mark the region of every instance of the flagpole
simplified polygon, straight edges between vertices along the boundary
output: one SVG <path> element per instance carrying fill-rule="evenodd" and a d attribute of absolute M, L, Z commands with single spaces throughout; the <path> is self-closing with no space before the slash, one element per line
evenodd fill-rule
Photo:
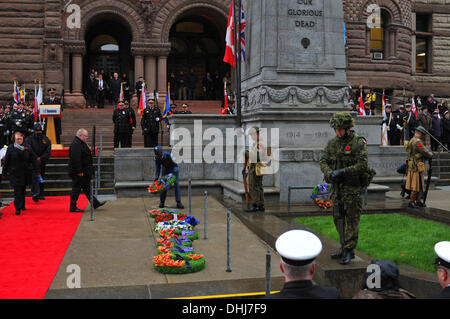
<path fill-rule="evenodd" d="M 241 106 L 242 108 L 241 91 L 241 54 L 242 56 L 241 47 L 241 34 L 242 6 L 242 0 L 239 0 L 238 17 L 238 49 L 237 61 L 238 61 L 237 65 L 238 75 L 238 95 L 235 102 L 237 103 L 237 116 L 239 125 L 243 124 L 242 123 L 242 113 Z"/>
<path fill-rule="evenodd" d="M 238 53 L 237 53 L 239 49 L 238 48 L 240 44 L 240 42 L 238 46 L 237 40 L 238 38 L 236 34 L 237 25 L 236 14 L 236 8 L 234 0 L 232 0 L 233 12 L 233 26 L 234 30 L 233 35 L 233 39 L 235 46 L 235 50 L 234 54 L 235 60 L 235 93 L 236 91 L 235 98 L 235 102 L 237 106 L 237 115 L 239 124 L 241 124 L 240 117 L 240 110 L 239 95 L 240 81 L 239 62 L 240 62 Z"/>

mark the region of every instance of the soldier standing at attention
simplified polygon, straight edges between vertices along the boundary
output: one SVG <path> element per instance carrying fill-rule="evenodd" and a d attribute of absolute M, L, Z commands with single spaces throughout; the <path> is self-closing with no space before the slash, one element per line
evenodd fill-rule
<path fill-rule="evenodd" d="M 413 138 L 409 141 L 405 141 L 405 148 L 408 154 L 407 167 L 407 171 L 406 190 L 410 190 L 411 192 L 409 207 L 414 208 L 424 207 L 425 205 L 420 201 L 425 191 L 424 180 L 424 173 L 426 169 L 425 159 L 429 159 L 433 157 L 433 153 L 425 147 L 424 135 L 426 134 L 426 130 L 420 125 L 416 130 Z"/>
<path fill-rule="evenodd" d="M 362 193 L 364 188 L 371 182 L 363 179 L 364 175 L 368 170 L 368 156 L 365 138 L 357 135 L 351 128 L 354 127 L 354 120 L 350 113 L 343 112 L 339 112 L 334 115 L 330 121 L 331 126 L 335 131 L 336 137 L 329 141 L 324 150 L 320 163 L 320 168 L 324 175 L 325 181 L 332 184 L 333 219 L 340 237 L 341 247 L 339 251 L 331 254 L 332 259 L 340 259 L 340 264 L 348 264 L 354 257 L 354 250 L 357 245 L 359 229 L 360 215 L 362 207 Z"/>
<path fill-rule="evenodd" d="M 248 160 L 247 164 L 248 170 L 248 183 L 251 206 L 245 211 L 248 212 L 265 211 L 264 201 L 263 176 L 257 176 L 257 164 L 265 161 L 266 157 L 267 151 L 266 147 L 264 143 L 260 138 L 260 129 L 257 127 L 252 127 L 249 134 L 254 143 L 251 149 L 248 154 Z M 244 166 L 244 171 L 246 169 Z"/>
<path fill-rule="evenodd" d="M 60 99 L 56 97 L 56 91 L 54 88 L 50 88 L 49 90 L 48 88 L 48 95 L 49 95 L 47 99 L 45 99 L 43 103 L 46 105 L 60 105 L 61 109 L 61 114 L 63 111 L 63 107 L 64 107 Z M 61 118 L 59 117 L 54 117 L 55 132 L 57 143 L 57 144 L 61 144 L 60 137 L 62 133 Z M 45 126 L 44 131 L 45 135 L 47 126 Z"/>
<path fill-rule="evenodd" d="M 119 104 L 119 108 L 114 110 L 113 116 L 114 128 L 114 148 L 118 148 L 120 143 L 120 147 L 125 148 L 129 148 L 130 138 L 129 136 L 132 129 L 131 121 L 132 123 L 132 117 L 129 108 L 125 108 L 125 104 L 121 102 Z"/>
<path fill-rule="evenodd" d="M 154 99 L 148 99 L 149 105 L 144 111 L 143 116 L 141 121 L 141 125 L 144 137 L 144 147 L 156 147 L 158 143 L 158 136 L 160 127 L 160 123 L 162 119 L 162 115 L 160 109 L 154 105 Z"/>
<path fill-rule="evenodd" d="M 129 132 L 128 139 L 128 147 L 131 148 L 132 148 L 132 137 L 136 128 L 136 122 L 137 124 L 135 112 L 131 106 L 130 108 L 129 102 L 125 100 L 124 103 L 126 111 L 127 109 L 130 113 L 130 120 L 131 128 Z"/>

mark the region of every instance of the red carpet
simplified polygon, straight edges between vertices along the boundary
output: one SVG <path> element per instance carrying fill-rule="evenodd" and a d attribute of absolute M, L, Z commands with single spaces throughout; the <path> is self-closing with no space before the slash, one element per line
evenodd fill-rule
<path fill-rule="evenodd" d="M 0 221 L 0 299 L 43 299 L 50 286 L 68 247 L 77 229 L 83 214 L 79 213 L 69 213 L 70 196 L 46 197 L 46 200 L 34 203 L 30 197 L 26 199 L 26 211 L 22 211 L 21 215 L 16 216 L 13 202 L 2 210 L 3 216 Z M 89 202 L 83 194 L 78 201 L 78 207 L 83 210 Z"/>

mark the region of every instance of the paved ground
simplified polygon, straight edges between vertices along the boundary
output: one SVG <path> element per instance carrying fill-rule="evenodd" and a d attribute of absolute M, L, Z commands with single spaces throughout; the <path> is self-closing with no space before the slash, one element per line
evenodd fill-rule
<path fill-rule="evenodd" d="M 147 285 L 155 297 L 153 288 L 158 287 L 161 291 L 162 284 L 183 284 L 169 288 L 197 285 L 197 292 L 193 291 L 182 293 L 185 289 L 176 292 L 166 293 L 159 291 L 158 296 L 171 297 L 191 296 L 209 294 L 215 291 L 221 294 L 237 293 L 234 287 L 226 288 L 230 282 L 246 281 L 248 285 L 240 286 L 240 292 L 261 292 L 265 290 L 264 280 L 265 274 L 266 253 L 269 249 L 272 255 L 271 276 L 281 278 L 278 255 L 247 228 L 233 215 L 231 221 L 232 236 L 231 272 L 227 272 L 226 245 L 226 209 L 215 199 L 209 196 L 208 207 L 208 239 L 203 239 L 203 198 L 192 197 L 192 214 L 202 223 L 196 227 L 201 238 L 193 244 L 197 253 L 205 254 L 207 267 L 198 273 L 179 275 L 163 275 L 153 269 L 151 260 L 156 253 L 156 236 L 151 227 L 153 220 L 147 214 L 148 210 L 156 208 L 159 203 L 159 198 L 138 198 L 114 200 L 95 212 L 95 221 L 90 221 L 89 205 L 48 292 L 47 297 L 66 297 L 74 292 L 65 290 L 68 274 L 65 269 L 71 264 L 78 264 L 81 269 L 81 288 L 95 288 L 120 287 L 125 295 L 132 295 Z M 169 198 L 167 204 L 175 206 L 175 202 Z M 206 283 L 202 289 L 198 285 L 202 282 Z M 183 199 L 187 209 L 187 199 Z"/>

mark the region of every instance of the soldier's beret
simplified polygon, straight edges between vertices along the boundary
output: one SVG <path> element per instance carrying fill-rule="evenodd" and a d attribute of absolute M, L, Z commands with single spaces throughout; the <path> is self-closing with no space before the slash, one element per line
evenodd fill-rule
<path fill-rule="evenodd" d="M 284 233 L 276 240 L 275 247 L 284 262 L 290 265 L 297 266 L 303 266 L 309 264 L 315 260 L 322 250 L 322 244 L 319 238 L 312 233 L 304 230 L 291 230 Z"/>
<path fill-rule="evenodd" d="M 450 241 L 443 241 L 438 243 L 433 247 L 437 256 L 436 260 L 435 260 L 434 264 L 445 267 L 450 269 Z"/>

